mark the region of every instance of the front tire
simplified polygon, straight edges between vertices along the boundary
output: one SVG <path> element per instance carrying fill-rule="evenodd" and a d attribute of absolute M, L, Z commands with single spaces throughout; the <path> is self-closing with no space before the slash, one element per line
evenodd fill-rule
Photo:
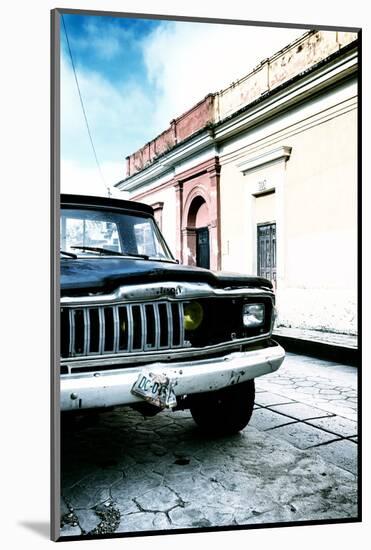
<path fill-rule="evenodd" d="M 193 395 L 190 411 L 194 420 L 201 430 L 213 435 L 229 435 L 234 434 L 242 430 L 249 423 L 253 410 L 255 395 L 255 384 L 253 379 L 246 382 L 211 392 Z"/>

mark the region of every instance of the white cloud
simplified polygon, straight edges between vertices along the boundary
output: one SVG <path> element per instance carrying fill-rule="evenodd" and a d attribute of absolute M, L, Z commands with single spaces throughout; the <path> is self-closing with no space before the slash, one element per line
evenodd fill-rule
<path fill-rule="evenodd" d="M 61 166 L 61 192 L 66 193 L 98 196 L 107 197 L 108 195 L 106 188 L 95 165 L 87 166 L 81 165 L 78 161 L 62 159 Z M 123 167 L 121 163 L 103 163 L 102 168 L 106 182 L 112 184 L 123 178 Z M 119 191 L 116 188 L 109 186 L 110 191 L 112 198 L 125 198 L 124 194 Z"/>
<path fill-rule="evenodd" d="M 143 53 L 149 76 L 157 91 L 156 114 L 157 127 L 162 126 L 159 130 L 164 129 L 172 118 L 178 116 L 211 92 L 216 92 L 245 75 L 262 61 L 305 32 L 301 29 L 291 29 L 196 23 L 181 23 L 167 22 L 158 27 L 143 43 Z"/>

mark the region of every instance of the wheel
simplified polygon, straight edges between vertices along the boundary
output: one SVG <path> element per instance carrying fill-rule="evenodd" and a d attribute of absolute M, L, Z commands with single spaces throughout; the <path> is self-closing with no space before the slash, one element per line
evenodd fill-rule
<path fill-rule="evenodd" d="M 190 407 L 190 411 L 195 422 L 205 432 L 215 435 L 227 435 L 234 434 L 242 430 L 248 423 L 251 417 L 253 409 L 255 396 L 255 384 L 253 379 L 249 381 L 212 392 L 194 395 Z"/>

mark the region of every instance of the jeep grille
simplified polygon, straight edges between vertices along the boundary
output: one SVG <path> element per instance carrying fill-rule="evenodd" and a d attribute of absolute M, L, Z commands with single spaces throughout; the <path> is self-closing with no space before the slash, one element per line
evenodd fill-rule
<path fill-rule="evenodd" d="M 237 345 L 242 339 L 269 336 L 271 330 L 272 308 L 272 301 L 270 297 L 259 297 L 259 301 L 265 303 L 266 318 L 263 326 L 258 328 L 245 328 L 242 323 L 242 305 L 250 301 L 255 302 L 256 298 L 238 297 L 234 299 L 218 298 L 209 298 L 196 300 L 203 306 L 203 320 L 195 330 L 184 330 L 184 305 L 190 301 L 166 301 L 126 304 L 75 306 L 63 306 L 61 312 L 61 352 L 62 358 L 111 354 L 142 353 L 183 348 L 201 348 L 221 343 L 235 341 Z"/>
<path fill-rule="evenodd" d="M 185 347 L 183 321 L 183 303 L 157 302 L 136 304 L 70 308 L 64 307 L 61 311 L 61 357 L 69 357 L 86 356 L 138 351 L 152 351 Z"/>

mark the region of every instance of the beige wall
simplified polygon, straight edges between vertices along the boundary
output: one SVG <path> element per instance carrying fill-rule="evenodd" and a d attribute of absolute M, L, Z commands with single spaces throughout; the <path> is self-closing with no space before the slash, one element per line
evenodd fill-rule
<path fill-rule="evenodd" d="M 335 102 L 328 98 L 326 108 L 319 113 L 314 103 L 312 116 L 297 119 L 295 123 L 289 125 L 283 117 L 280 130 L 271 135 L 268 127 L 264 137 L 241 148 L 240 138 L 238 154 L 233 155 L 233 147 L 229 146 L 227 155 L 221 158 L 221 217 L 222 239 L 222 269 L 243 272 L 256 273 L 256 224 L 264 221 L 277 221 L 277 301 L 279 312 L 279 323 L 286 326 L 331 330 L 348 333 L 356 333 L 357 221 L 357 173 L 357 134 L 356 105 L 351 95 L 345 101 Z M 284 146 L 292 149 L 289 158 L 282 156 L 269 163 L 256 166 L 252 170 L 243 171 L 243 162 Z M 255 197 L 263 188 L 276 190 L 267 203 L 260 205 Z M 263 220 L 265 207 L 268 220 Z"/>
<path fill-rule="evenodd" d="M 255 198 L 255 207 L 254 205 L 255 213 L 255 220 L 257 224 L 260 224 L 270 222 L 274 222 L 276 217 L 276 201 L 275 192 L 261 195 Z"/>

